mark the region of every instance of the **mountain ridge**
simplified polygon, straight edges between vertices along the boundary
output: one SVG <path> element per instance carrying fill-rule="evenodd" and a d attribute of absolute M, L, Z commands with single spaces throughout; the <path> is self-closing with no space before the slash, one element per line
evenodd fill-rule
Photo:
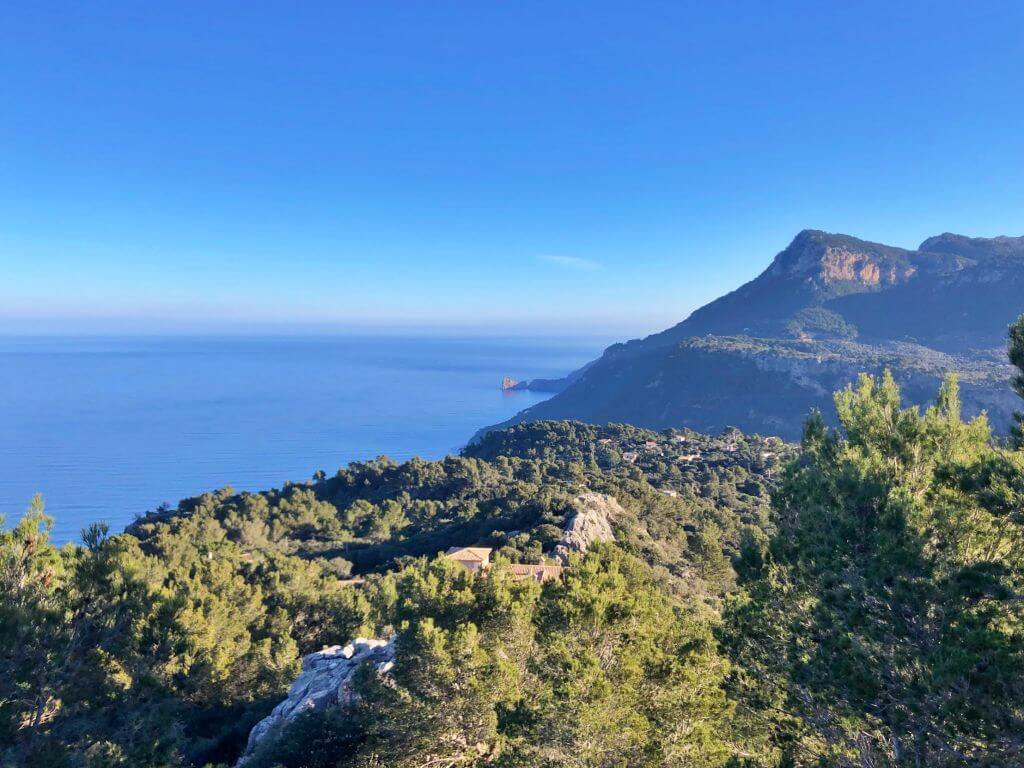
<path fill-rule="evenodd" d="M 877 373 L 889 367 L 903 385 L 908 400 L 931 397 L 939 380 L 951 371 L 963 375 L 966 412 L 988 411 L 997 430 L 1008 428 L 1013 402 L 1004 395 L 1011 372 L 1003 350 L 1007 325 L 1024 310 L 1024 237 L 972 238 L 947 232 L 925 239 L 916 251 L 868 241 L 848 235 L 808 229 L 802 231 L 753 279 L 694 311 L 680 323 L 647 337 L 609 346 L 600 357 L 558 383 L 544 382 L 543 391 L 557 391 L 553 398 L 526 410 L 501 426 L 536 419 L 571 418 L 598 423 L 625 421 L 649 428 L 684 427 L 714 431 L 732 426 L 797 438 L 804 416 L 813 407 L 829 412 L 831 392 L 862 370 Z M 745 376 L 759 383 L 760 391 L 733 390 L 733 405 L 723 401 L 712 378 L 741 384 Z"/>

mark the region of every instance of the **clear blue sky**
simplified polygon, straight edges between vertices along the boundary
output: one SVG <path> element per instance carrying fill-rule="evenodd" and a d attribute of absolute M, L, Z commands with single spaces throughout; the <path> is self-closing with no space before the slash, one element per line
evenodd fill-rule
<path fill-rule="evenodd" d="M 659 329 L 757 273 L 802 227 L 839 231 L 907 247 L 946 229 L 972 235 L 1024 234 L 1024 2 L 863 2 L 751 3 L 484 1 L 277 3 L 45 3 L 6 3 L 0 24 L 0 331 L 407 328 L 417 324 L 455 329 L 636 334 Z"/>

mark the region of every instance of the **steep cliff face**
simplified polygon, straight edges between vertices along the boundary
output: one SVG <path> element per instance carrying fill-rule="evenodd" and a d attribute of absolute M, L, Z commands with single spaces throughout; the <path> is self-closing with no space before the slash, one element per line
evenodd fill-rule
<path fill-rule="evenodd" d="M 889 367 L 903 386 L 908 402 L 925 404 L 933 398 L 945 373 L 959 372 L 967 413 L 988 411 L 997 430 L 1006 430 L 1016 403 L 1009 391 L 1010 368 L 1004 350 L 1007 326 L 1024 310 L 1024 237 L 974 238 L 945 234 L 925 240 L 915 251 L 807 229 L 799 234 L 756 279 L 699 309 L 678 325 L 647 338 L 609 347 L 601 357 L 573 376 L 554 397 L 519 414 L 513 421 L 570 418 L 597 423 L 624 422 L 655 428 L 683 426 L 715 433 L 729 425 L 795 439 L 811 407 L 831 414 L 831 393 L 863 371 L 876 374 Z"/>
<path fill-rule="evenodd" d="M 788 336 L 786 323 L 803 308 L 821 304 L 839 296 L 875 291 L 910 280 L 927 266 L 928 258 L 918 258 L 914 252 L 848 237 L 806 229 L 797 235 L 788 247 L 775 256 L 768 268 L 757 277 L 739 288 L 699 309 L 677 326 L 638 343 L 644 346 L 673 343 L 687 337 L 710 334 L 746 334 L 770 337 Z"/>
<path fill-rule="evenodd" d="M 818 293 L 827 294 L 836 290 L 871 290 L 896 284 L 911 278 L 917 271 L 913 252 L 847 237 L 807 230 L 798 235 L 789 247 L 776 256 L 767 274 L 776 277 L 805 280 L 812 284 Z"/>

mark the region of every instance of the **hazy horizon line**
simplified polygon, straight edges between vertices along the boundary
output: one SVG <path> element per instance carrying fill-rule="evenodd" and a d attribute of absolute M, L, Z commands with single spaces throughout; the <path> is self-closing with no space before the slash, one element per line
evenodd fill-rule
<path fill-rule="evenodd" d="M 407 318 L 377 321 L 253 320 L 199 318 L 179 319 L 160 317 L 75 317 L 71 316 L 37 317 L 9 317 L 0 317 L 0 337 L 175 336 L 257 336 L 261 335 L 302 336 L 358 335 L 369 336 L 484 336 L 632 338 L 660 331 L 680 321 L 682 317 L 659 319 L 649 318 L 609 318 L 602 321 L 585 318 L 538 318 L 449 321 L 426 322 Z"/>

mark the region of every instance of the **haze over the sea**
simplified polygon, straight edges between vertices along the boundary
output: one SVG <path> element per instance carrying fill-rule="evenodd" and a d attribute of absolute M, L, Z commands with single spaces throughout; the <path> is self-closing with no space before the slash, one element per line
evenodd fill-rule
<path fill-rule="evenodd" d="M 565 374 L 595 356 L 608 340 L 596 338 L 364 337 L 315 336 L 283 337 L 180 337 L 0 338 L 0 512 L 15 522 L 35 492 L 43 493 L 48 512 L 55 516 L 54 540 L 77 541 L 82 527 L 102 520 L 118 532 L 138 514 L 231 484 L 237 490 L 261 490 L 307 479 L 319 468 L 330 474 L 348 463 L 385 454 L 399 462 L 416 456 L 433 460 L 458 451 L 480 426 L 501 421 L 546 396 L 528 392 L 504 393 L 500 388 L 502 376 L 549 377 Z"/>

